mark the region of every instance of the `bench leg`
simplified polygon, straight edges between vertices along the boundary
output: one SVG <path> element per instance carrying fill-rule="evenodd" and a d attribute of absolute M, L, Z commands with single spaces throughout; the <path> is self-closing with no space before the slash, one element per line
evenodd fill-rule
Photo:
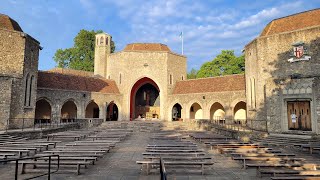
<path fill-rule="evenodd" d="M 204 175 L 204 163 L 203 165 L 202 163 L 201 168 L 202 175 Z"/>
<path fill-rule="evenodd" d="M 25 168 L 26 164 L 24 163 L 22 163 L 21 166 L 21 174 L 25 174 Z"/>
<path fill-rule="evenodd" d="M 80 164 L 77 164 L 77 175 L 80 175 Z"/>

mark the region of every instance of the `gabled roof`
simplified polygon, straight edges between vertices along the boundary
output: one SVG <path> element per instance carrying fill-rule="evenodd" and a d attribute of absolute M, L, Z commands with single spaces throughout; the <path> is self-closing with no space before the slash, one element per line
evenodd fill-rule
<path fill-rule="evenodd" d="M 95 74 L 92 72 L 88 71 L 78 70 L 63 68 L 55 68 L 48 70 L 50 72 L 54 72 L 62 74 L 70 75 L 81 76 L 92 76 Z"/>
<path fill-rule="evenodd" d="M 245 90 L 245 78 L 244 74 L 241 74 L 237 75 L 231 75 L 216 77 L 206 78 L 196 79 L 181 81 L 176 82 L 176 84 L 174 89 L 173 94 L 183 94 L 198 93 L 217 92 L 234 91 L 238 91 Z"/>
<path fill-rule="evenodd" d="M 269 23 L 264 29 L 260 35 L 261 36 L 266 36 L 280 33 L 285 32 L 293 31 L 295 30 L 316 26 L 320 26 L 320 9 L 313 9 L 315 10 L 311 10 L 295 14 L 277 19 L 274 20 Z"/>
<path fill-rule="evenodd" d="M 2 14 L 0 14 L 0 28 L 10 30 L 16 31 L 23 32 L 23 31 L 17 22 L 9 17 L 9 16 Z"/>
<path fill-rule="evenodd" d="M 82 91 L 93 92 L 110 93 L 119 94 L 119 90 L 115 82 L 116 81 L 90 76 L 82 76 L 78 75 L 66 74 L 55 72 L 43 71 L 39 71 L 38 74 L 38 82 L 37 86 L 40 88 L 44 88 L 55 89 L 63 90 Z"/>
<path fill-rule="evenodd" d="M 171 51 L 167 45 L 159 43 L 132 43 L 134 44 L 129 44 L 125 47 L 123 51 L 158 51 L 171 52 Z"/>

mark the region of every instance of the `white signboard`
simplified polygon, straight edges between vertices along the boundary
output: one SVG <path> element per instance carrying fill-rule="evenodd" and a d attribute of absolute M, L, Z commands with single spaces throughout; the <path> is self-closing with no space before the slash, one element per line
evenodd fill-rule
<path fill-rule="evenodd" d="M 291 117 L 292 123 L 296 123 L 297 117 L 295 114 L 291 114 Z"/>

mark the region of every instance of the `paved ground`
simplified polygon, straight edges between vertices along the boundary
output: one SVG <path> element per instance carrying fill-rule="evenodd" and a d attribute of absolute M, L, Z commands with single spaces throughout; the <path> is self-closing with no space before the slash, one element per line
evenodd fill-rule
<path fill-rule="evenodd" d="M 140 165 L 136 164 L 136 160 L 143 160 L 142 152 L 144 152 L 149 140 L 150 132 L 134 132 L 131 136 L 124 141 L 116 145 L 116 147 L 106 154 L 102 159 L 100 158 L 94 166 L 89 166 L 88 169 L 81 169 L 82 173 L 81 175 L 69 174 L 53 174 L 51 179 L 55 180 L 66 179 L 70 179 L 85 180 L 89 179 L 96 180 L 104 179 L 111 180 L 149 180 L 159 179 L 160 177 L 159 172 L 154 172 L 150 175 L 145 175 L 140 170 Z M 193 179 L 206 180 L 213 179 L 217 180 L 228 179 L 243 179 L 248 180 L 253 179 L 257 179 L 255 169 L 247 170 L 242 169 L 240 163 L 234 161 L 229 157 L 219 154 L 199 144 L 200 148 L 206 149 L 208 153 L 213 159 L 215 163 L 212 168 L 206 171 L 206 175 L 199 175 L 199 173 L 191 173 L 187 170 L 184 172 L 170 172 L 168 178 L 171 180 L 184 180 Z M 2 168 L 0 165 L 0 179 L 13 179 L 13 167 L 6 166 Z M 47 179 L 45 176 L 39 179 Z"/>

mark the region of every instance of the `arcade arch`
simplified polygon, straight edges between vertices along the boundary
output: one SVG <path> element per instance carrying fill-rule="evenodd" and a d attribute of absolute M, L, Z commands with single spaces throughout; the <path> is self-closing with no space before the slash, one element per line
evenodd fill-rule
<path fill-rule="evenodd" d="M 85 118 L 99 118 L 99 111 L 100 113 L 99 106 L 93 101 L 91 101 L 87 106 L 85 112 Z"/>
<path fill-rule="evenodd" d="M 190 119 L 202 119 L 203 117 L 203 111 L 201 106 L 197 103 L 193 103 L 190 108 Z"/>
<path fill-rule="evenodd" d="M 39 123 L 50 122 L 51 120 L 52 111 L 52 107 L 50 103 L 45 99 L 40 99 L 36 102 L 35 117 L 35 123 Z"/>
<path fill-rule="evenodd" d="M 217 120 L 224 119 L 225 117 L 225 110 L 223 106 L 218 102 L 216 102 L 213 104 L 212 105 L 210 109 L 210 119 L 213 120 Z"/>

